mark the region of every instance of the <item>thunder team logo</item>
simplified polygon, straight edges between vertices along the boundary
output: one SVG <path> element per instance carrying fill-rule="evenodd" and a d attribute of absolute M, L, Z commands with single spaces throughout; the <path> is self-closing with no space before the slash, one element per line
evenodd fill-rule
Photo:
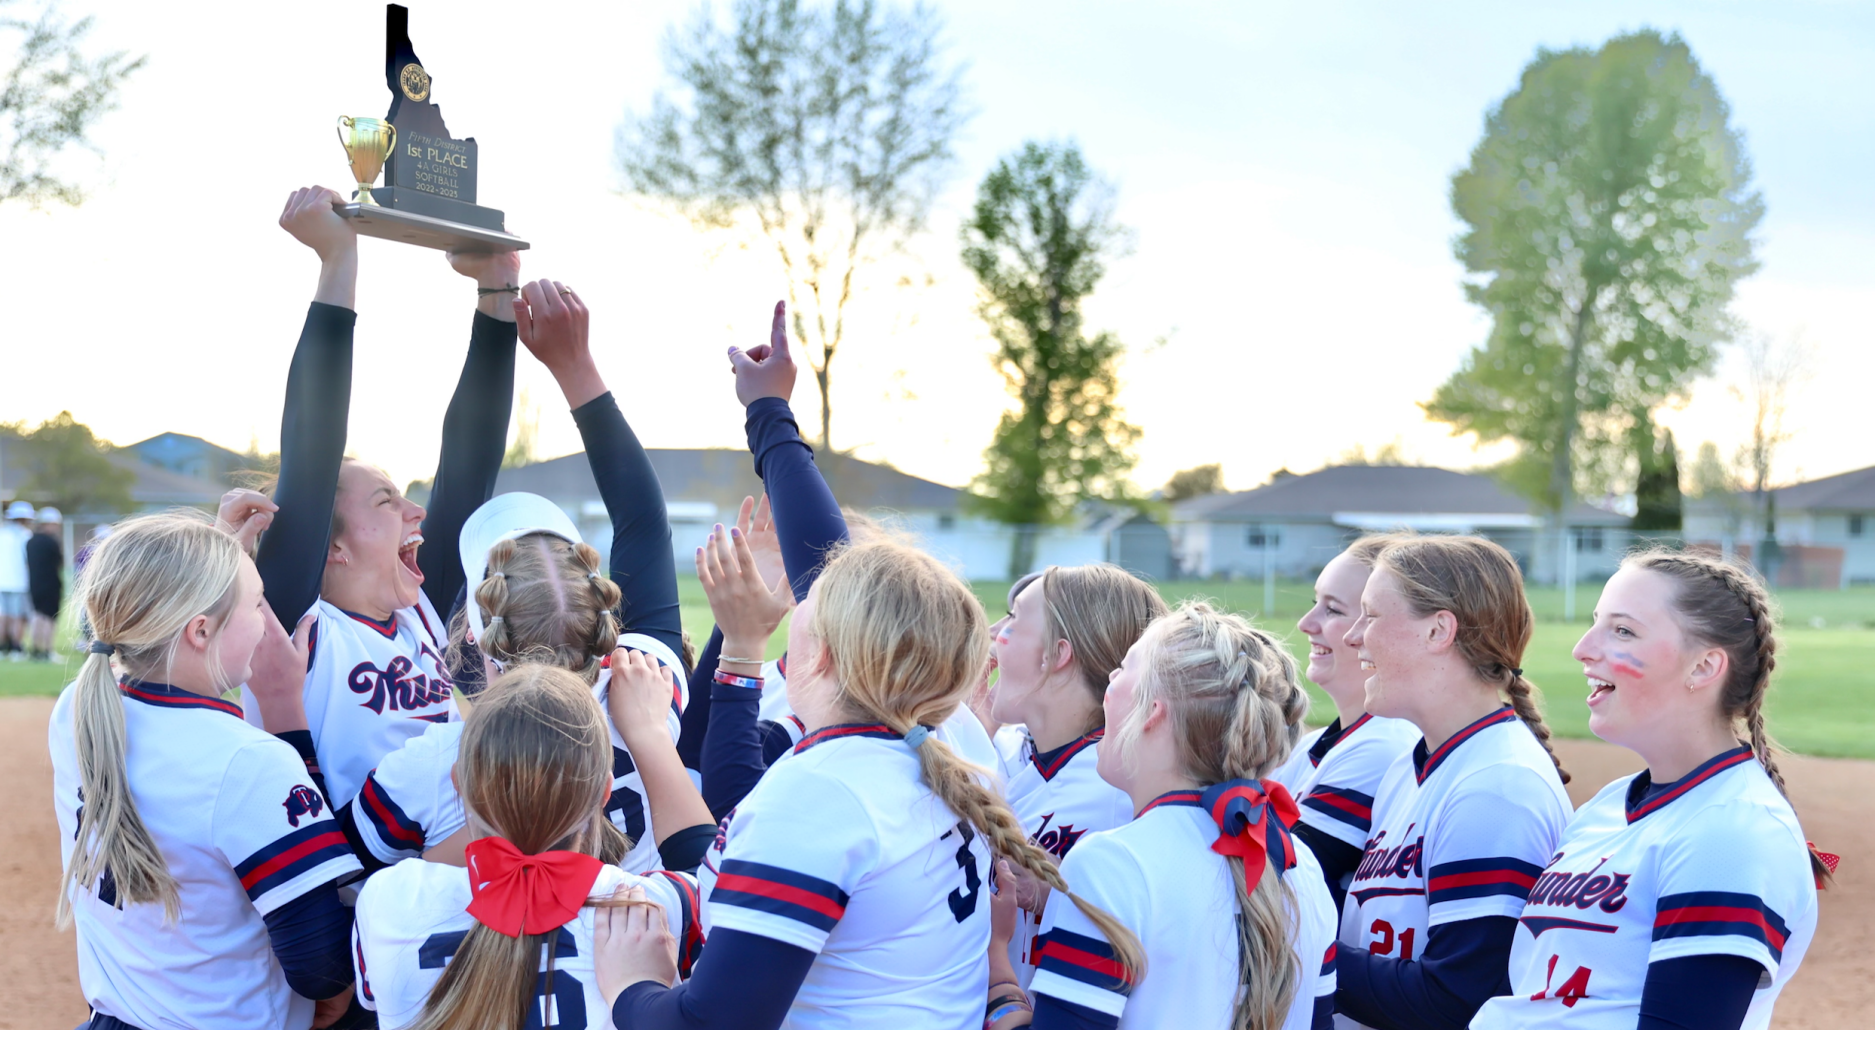
<path fill-rule="evenodd" d="M 1065 823 L 1049 831 L 1049 824 L 1055 814 L 1051 812 L 1042 816 L 1035 831 L 1029 834 L 1029 842 L 1059 858 L 1065 856 L 1075 843 L 1088 832 L 1087 828 L 1077 828 Z"/>
<path fill-rule="evenodd" d="M 323 800 L 317 791 L 305 785 L 296 785 L 290 791 L 283 805 L 286 810 L 288 823 L 295 828 L 299 827 L 301 817 L 316 819 L 324 808 Z"/>
<path fill-rule="evenodd" d="M 414 664 L 407 656 L 394 657 L 382 671 L 369 661 L 360 663 L 351 670 L 346 680 L 347 687 L 353 692 L 368 697 L 359 704 L 380 715 L 387 710 L 422 710 L 451 700 L 451 685 L 446 679 L 413 672 Z"/>

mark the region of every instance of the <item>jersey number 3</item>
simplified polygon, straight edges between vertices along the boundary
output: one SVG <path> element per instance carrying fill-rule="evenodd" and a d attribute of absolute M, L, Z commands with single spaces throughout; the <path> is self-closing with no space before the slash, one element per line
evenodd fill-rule
<path fill-rule="evenodd" d="M 956 921 L 961 923 L 971 917 L 977 909 L 980 889 L 982 884 L 975 855 L 971 852 L 970 845 L 976 834 L 967 821 L 960 820 L 956 827 L 945 832 L 940 840 L 947 840 L 954 835 L 959 836 L 962 842 L 955 855 L 955 861 L 964 874 L 963 887 L 950 893 L 948 897 L 948 903 Z"/>

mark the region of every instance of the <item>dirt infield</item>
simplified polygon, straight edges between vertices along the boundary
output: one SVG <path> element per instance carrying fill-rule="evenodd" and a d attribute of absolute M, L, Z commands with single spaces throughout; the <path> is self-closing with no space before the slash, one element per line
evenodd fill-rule
<path fill-rule="evenodd" d="M 46 698 L 0 698 L 0 800 L 15 803 L 0 820 L 0 845 L 8 848 L 0 872 L 0 1028 L 70 1028 L 88 1013 L 79 987 L 73 938 L 52 928 L 52 911 L 61 866 L 58 833 L 51 805 L 50 764 L 45 751 L 47 718 L 53 701 Z M 1807 832 L 1818 845 L 1845 858 L 1837 887 L 1823 896 L 1818 934 L 1801 969 L 1779 1001 L 1775 1025 L 1780 1028 L 1875 1028 L 1875 984 L 1866 977 L 1864 955 L 1875 941 L 1875 840 L 1860 813 L 1861 801 L 1875 790 L 1875 762 L 1791 757 L 1784 769 Z M 1636 756 L 1597 742 L 1561 741 L 1558 750 L 1575 775 L 1571 791 L 1578 804 L 1614 778 L 1641 767 Z"/>

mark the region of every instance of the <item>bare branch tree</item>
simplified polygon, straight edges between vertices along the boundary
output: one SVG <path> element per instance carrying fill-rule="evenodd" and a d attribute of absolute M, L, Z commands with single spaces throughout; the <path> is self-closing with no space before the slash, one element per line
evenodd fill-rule
<path fill-rule="evenodd" d="M 1750 484 L 1755 514 L 1760 518 L 1766 538 L 1775 535 L 1774 526 L 1767 521 L 1766 494 L 1773 479 L 1777 452 L 1795 433 L 1785 426 L 1791 400 L 1811 374 L 1812 350 L 1799 330 L 1776 343 L 1767 334 L 1751 331 L 1739 342 L 1743 369 L 1742 383 L 1731 386 L 1731 393 L 1744 404 L 1751 420 L 1750 439 L 1739 448 L 1735 458 L 1742 475 Z"/>
<path fill-rule="evenodd" d="M 89 59 L 81 48 L 94 20 L 88 17 L 67 24 L 60 16 L 56 3 L 46 3 L 36 19 L 24 19 L 7 13 L 18 5 L 12 0 L 0 0 L 0 37 L 18 38 L 17 58 L 0 79 L 0 127 L 8 137 L 0 157 L 0 202 L 20 198 L 35 207 L 50 199 L 76 206 L 84 196 L 77 183 L 61 178 L 55 167 L 56 159 L 71 145 L 97 151 L 86 135 L 93 123 L 116 107 L 121 83 L 146 62 L 146 57 L 128 58 L 125 52 L 113 52 Z"/>
<path fill-rule="evenodd" d="M 630 189 L 671 205 L 701 228 L 725 228 L 752 221 L 776 250 L 788 283 L 792 329 L 809 356 L 821 398 L 820 447 L 831 451 L 830 366 L 845 337 L 846 316 L 859 272 L 924 228 L 929 205 L 951 169 L 953 136 L 967 116 L 961 100 L 960 67 L 946 65 L 939 53 L 940 19 L 925 7 L 882 8 L 873 0 L 837 0 L 830 7 L 807 9 L 796 0 L 739 0 L 727 28 L 705 6 L 686 30 L 666 38 L 664 63 L 677 97 L 660 93 L 643 119 L 628 117 L 617 133 L 617 157 Z"/>

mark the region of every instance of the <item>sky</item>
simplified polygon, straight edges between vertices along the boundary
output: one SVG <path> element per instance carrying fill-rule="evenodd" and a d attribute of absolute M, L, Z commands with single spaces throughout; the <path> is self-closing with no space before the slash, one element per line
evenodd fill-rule
<path fill-rule="evenodd" d="M 958 261 L 957 227 L 984 172 L 1027 139 L 1073 139 L 1112 185 L 1133 245 L 1088 304 L 1089 319 L 1133 348 L 1120 370 L 1125 416 L 1143 429 L 1135 482 L 1151 490 L 1178 469 L 1218 461 L 1234 490 L 1392 443 L 1411 459 L 1460 468 L 1504 457 L 1425 419 L 1418 406 L 1488 332 L 1488 321 L 1463 296 L 1448 194 L 1484 123 L 1538 49 L 1590 45 L 1643 26 L 1681 33 L 1730 104 L 1768 208 L 1757 232 L 1761 269 L 1739 285 L 1733 310 L 1753 330 L 1810 347 L 1810 378 L 1796 393 L 1781 479 L 1815 478 L 1875 462 L 1866 414 L 1875 371 L 1865 307 L 1875 303 L 1875 5 L 1836 3 L 1147 3 L 960 0 L 936 3 L 974 110 L 927 232 L 861 288 L 833 378 L 835 445 L 951 486 L 968 484 L 1008 398 L 994 369 L 973 281 Z M 13 305 L 0 336 L 0 420 L 38 421 L 65 409 L 120 445 L 173 429 L 238 449 L 276 449 L 285 372 L 316 279 L 317 259 L 275 225 L 282 202 L 299 185 L 353 186 L 332 125 L 339 114 L 382 115 L 382 3 L 334 0 L 314 6 L 67 1 L 67 14 L 97 16 L 92 46 L 149 55 L 93 138 L 103 155 L 71 160 L 89 195 L 83 207 L 0 205 L 0 281 Z M 649 447 L 740 447 L 744 441 L 723 349 L 764 342 L 769 308 L 785 289 L 772 251 L 734 236 L 701 233 L 668 211 L 621 193 L 614 132 L 661 85 L 660 40 L 695 3 L 413 3 L 410 32 L 451 130 L 480 144 L 479 199 L 531 243 L 523 274 L 573 283 L 592 307 L 594 355 L 636 431 Z M 474 290 L 435 252 L 364 238 L 349 448 L 405 482 L 433 472 L 442 416 L 467 342 Z M 1661 415 L 1687 454 L 1708 439 L 1729 452 L 1745 438 L 1733 353 L 1717 374 Z M 523 354 L 516 386 L 539 421 L 538 453 L 577 452 L 580 440 L 551 377 Z M 795 402 L 804 423 L 818 420 L 811 375 L 803 368 Z"/>

